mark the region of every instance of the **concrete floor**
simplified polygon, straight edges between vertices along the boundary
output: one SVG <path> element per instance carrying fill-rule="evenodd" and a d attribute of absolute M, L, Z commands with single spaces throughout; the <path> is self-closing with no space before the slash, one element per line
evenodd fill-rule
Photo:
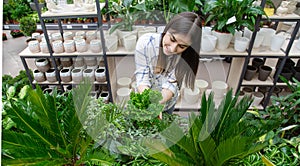
<path fill-rule="evenodd" d="M 24 70 L 24 68 L 20 58 L 19 53 L 27 47 L 26 41 L 26 37 L 22 36 L 24 37 L 13 38 L 10 35 L 10 31 L 5 30 L 2 32 L 6 33 L 8 40 L 2 41 L 2 75 L 10 75 L 14 77 L 18 75 L 20 70 Z M 33 65 L 33 61 L 28 60 L 28 65 L 32 67 Z"/>

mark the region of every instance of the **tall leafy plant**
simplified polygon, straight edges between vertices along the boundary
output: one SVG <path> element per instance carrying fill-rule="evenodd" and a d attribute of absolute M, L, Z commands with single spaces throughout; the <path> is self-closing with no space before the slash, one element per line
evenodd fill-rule
<path fill-rule="evenodd" d="M 237 97 L 233 97 L 232 90 L 230 90 L 218 108 L 215 108 L 215 105 L 213 101 L 213 94 L 209 95 L 208 99 L 203 95 L 201 103 L 200 115 L 191 114 L 189 118 L 189 131 L 185 135 L 181 128 L 175 125 L 170 128 L 168 132 L 164 132 L 163 135 L 166 140 L 166 142 L 159 140 L 152 142 L 148 141 L 147 145 L 152 149 L 153 157 L 170 165 L 199 165 L 214 166 L 227 165 L 252 153 L 259 151 L 268 145 L 268 140 L 260 138 L 277 127 L 279 122 L 272 120 L 266 121 L 258 117 L 252 117 L 248 119 L 246 115 L 248 115 L 247 111 L 252 101 L 246 96 L 239 102 L 237 102 Z M 171 142 L 173 145 L 168 148 Z"/>
<path fill-rule="evenodd" d="M 253 3 L 256 0 L 215 0 L 213 1 L 207 1 L 205 4 L 204 9 L 204 13 L 208 16 L 206 20 L 205 19 L 206 24 L 212 22 L 213 22 L 213 30 L 215 30 L 221 32 L 234 34 L 236 29 L 237 30 L 241 30 L 244 26 L 252 30 L 254 29 L 255 22 L 258 15 L 266 15 L 263 9 L 259 6 L 254 6 Z"/>
<path fill-rule="evenodd" d="M 39 87 L 35 90 L 30 89 L 27 91 L 28 97 L 11 100 L 9 105 L 5 108 L 8 116 L 15 122 L 18 130 L 4 130 L 2 133 L 2 164 L 7 165 L 60 165 L 76 165 L 92 163 L 111 165 L 112 158 L 103 150 L 95 148 L 92 138 L 86 133 L 78 117 L 76 109 L 85 110 L 89 99 L 88 93 L 90 89 L 90 86 L 83 86 L 73 93 L 78 93 L 81 95 L 74 98 L 77 106 L 75 110 L 72 94 L 71 92 L 68 96 L 60 96 L 55 93 L 51 96 L 48 94 L 43 94 L 42 90 Z M 57 99 L 62 97 L 64 101 L 59 100 Z"/>

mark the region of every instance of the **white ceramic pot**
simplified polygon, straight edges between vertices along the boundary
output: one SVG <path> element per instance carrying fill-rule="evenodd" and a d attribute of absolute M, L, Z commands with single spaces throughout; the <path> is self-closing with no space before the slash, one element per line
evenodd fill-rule
<path fill-rule="evenodd" d="M 103 99 L 101 100 L 105 103 L 108 103 L 109 101 L 109 95 L 108 91 L 103 91 L 100 93 L 98 98 Z"/>
<path fill-rule="evenodd" d="M 61 81 L 64 82 L 70 82 L 72 80 L 71 77 L 71 70 L 69 69 L 62 69 L 60 72 Z"/>
<path fill-rule="evenodd" d="M 40 48 L 42 53 L 49 53 L 49 51 L 48 47 L 47 42 L 43 41 L 41 42 L 40 43 Z"/>
<path fill-rule="evenodd" d="M 122 77 L 118 79 L 117 82 L 118 88 L 127 87 L 125 88 L 130 88 L 130 85 L 132 81 L 131 78 L 127 77 Z"/>
<path fill-rule="evenodd" d="M 73 82 L 78 83 L 82 81 L 83 77 L 83 69 L 80 69 L 76 68 L 78 69 L 73 69 L 71 73 L 71 75 Z"/>
<path fill-rule="evenodd" d="M 94 69 L 84 69 L 83 72 L 83 77 L 88 78 L 91 82 L 92 84 L 95 80 L 95 74 Z"/>
<path fill-rule="evenodd" d="M 207 26 L 203 26 L 205 27 L 202 27 L 202 36 L 207 35 L 212 35 L 212 27 Z"/>
<path fill-rule="evenodd" d="M 59 53 L 63 53 L 64 52 L 64 48 L 63 44 L 61 40 L 57 40 L 53 42 L 52 43 L 53 52 L 59 54 Z"/>
<path fill-rule="evenodd" d="M 206 52 L 210 52 L 214 50 L 216 46 L 217 42 L 217 37 L 212 35 L 206 35 L 202 36 L 201 46 L 201 50 L 205 51 Z"/>
<path fill-rule="evenodd" d="M 106 77 L 105 73 L 106 71 L 105 67 L 99 67 L 99 68 L 95 70 L 95 75 L 96 81 L 101 82 L 105 82 L 106 81 Z"/>
<path fill-rule="evenodd" d="M 202 79 L 196 79 L 195 82 L 195 87 L 200 89 L 200 93 L 201 93 L 205 92 L 208 87 L 208 85 L 209 85 L 207 81 Z"/>
<path fill-rule="evenodd" d="M 262 44 L 262 46 L 265 46 L 270 47 L 273 34 L 274 36 L 276 32 L 274 29 L 270 28 L 261 28 L 262 33 L 261 33 L 264 37 Z"/>
<path fill-rule="evenodd" d="M 67 53 L 71 53 L 75 52 L 75 44 L 74 40 L 65 40 L 63 44 L 64 46 L 65 52 Z"/>
<path fill-rule="evenodd" d="M 67 31 L 63 33 L 63 35 L 64 41 L 69 40 L 73 40 L 74 35 L 73 32 L 69 31 Z"/>
<path fill-rule="evenodd" d="M 253 92 L 252 95 L 253 101 L 251 105 L 252 106 L 256 107 L 259 106 L 262 101 L 264 97 L 264 94 L 261 92 Z"/>
<path fill-rule="evenodd" d="M 87 47 L 86 41 L 83 39 L 77 39 L 79 40 L 75 40 L 75 43 L 77 52 L 86 52 L 88 50 Z"/>
<path fill-rule="evenodd" d="M 42 72 L 45 72 L 49 70 L 50 68 L 50 64 L 47 58 L 38 58 L 35 60 L 35 64 L 38 70 Z"/>
<path fill-rule="evenodd" d="M 122 31 L 118 30 L 117 33 L 118 31 L 117 35 L 118 34 L 119 41 L 118 45 L 122 47 L 123 46 L 125 46 L 124 43 L 125 38 L 134 35 L 132 36 L 137 36 L 137 31 L 136 30 L 130 31 Z"/>
<path fill-rule="evenodd" d="M 41 52 L 40 51 L 40 45 L 38 40 L 33 40 L 28 43 L 28 47 L 30 51 L 30 52 L 35 53 Z"/>
<path fill-rule="evenodd" d="M 127 87 L 121 87 L 123 88 L 119 88 L 117 91 L 117 101 L 121 103 L 126 103 L 130 98 L 131 89 Z"/>
<path fill-rule="evenodd" d="M 262 34 L 263 32 L 262 31 L 258 31 L 256 35 L 255 40 L 253 44 L 254 49 L 255 48 L 259 48 L 261 45 L 264 39 L 264 35 Z"/>
<path fill-rule="evenodd" d="M 72 58 L 73 63 L 74 67 L 80 67 L 84 66 L 84 61 L 83 57 L 75 57 L 77 58 Z"/>
<path fill-rule="evenodd" d="M 52 33 L 51 36 L 53 41 L 57 41 L 58 40 L 62 41 L 62 37 L 60 33 L 58 32 L 54 33 Z"/>
<path fill-rule="evenodd" d="M 215 31 L 211 32 L 214 33 L 212 34 L 218 38 L 216 48 L 222 50 L 224 50 L 228 48 L 231 40 L 232 40 L 233 35 L 229 33 L 222 33 Z"/>
<path fill-rule="evenodd" d="M 50 69 L 46 72 L 46 75 L 47 81 L 52 82 L 56 82 L 57 81 L 55 69 L 52 68 Z"/>
<path fill-rule="evenodd" d="M 129 51 L 133 51 L 135 50 L 136 42 L 137 38 L 136 35 L 130 35 L 132 36 L 128 36 L 124 38 L 124 44 L 125 50 Z"/>
<path fill-rule="evenodd" d="M 42 82 L 46 80 L 45 75 L 45 74 L 37 69 L 36 68 L 33 72 L 34 80 L 36 80 L 38 82 Z"/>
<path fill-rule="evenodd" d="M 234 43 L 236 39 L 242 37 L 243 34 L 242 31 L 239 31 L 235 30 L 235 32 L 231 41 L 231 43 Z"/>
<path fill-rule="evenodd" d="M 194 104 L 198 101 L 200 101 L 200 89 L 198 88 L 194 88 L 194 90 L 193 90 L 189 88 L 184 88 L 184 92 L 183 96 L 185 101 L 189 104 Z"/>
<path fill-rule="evenodd" d="M 215 98 L 223 98 L 226 93 L 228 89 L 228 86 L 226 82 L 222 81 L 213 81 L 212 84 L 212 90 L 214 93 Z"/>
<path fill-rule="evenodd" d="M 42 38 L 40 33 L 36 32 L 34 33 L 32 33 L 31 37 L 39 41 L 40 43 L 42 39 Z"/>
<path fill-rule="evenodd" d="M 118 36 L 114 35 L 108 35 L 110 36 L 106 36 L 106 41 L 105 39 L 107 50 L 107 51 L 112 52 L 117 51 L 118 47 Z"/>
<path fill-rule="evenodd" d="M 248 48 L 249 43 L 249 39 L 245 37 L 238 37 L 235 39 L 234 46 L 235 51 L 239 52 L 243 52 L 246 51 L 247 47 Z"/>
<path fill-rule="evenodd" d="M 75 36 L 81 36 L 84 40 L 86 37 L 86 32 L 84 31 L 77 31 L 76 33 L 75 31 Z"/>
<path fill-rule="evenodd" d="M 90 43 L 90 48 L 91 52 L 96 53 L 98 53 L 102 51 L 102 49 L 101 40 L 95 39 L 93 40 L 91 40 Z"/>
<path fill-rule="evenodd" d="M 272 36 L 272 38 L 270 47 L 271 51 L 280 51 L 281 48 L 285 41 L 285 37 L 282 35 L 276 35 Z"/>
<path fill-rule="evenodd" d="M 97 38 L 97 34 L 96 31 L 87 31 L 86 34 L 86 42 L 89 44 L 91 40 L 93 40 Z"/>

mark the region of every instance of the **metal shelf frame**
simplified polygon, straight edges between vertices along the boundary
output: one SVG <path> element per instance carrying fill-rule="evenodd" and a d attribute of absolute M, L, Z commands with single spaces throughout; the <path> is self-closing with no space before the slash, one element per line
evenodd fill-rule
<path fill-rule="evenodd" d="M 285 61 L 289 58 L 299 58 L 300 56 L 294 56 L 290 57 L 289 54 L 294 41 L 299 30 L 300 24 L 300 17 L 292 17 L 286 18 L 274 17 L 264 18 L 263 19 L 261 15 L 259 15 L 256 20 L 255 29 L 252 34 L 252 37 L 249 44 L 248 50 L 248 55 L 245 59 L 241 75 L 239 81 L 237 89 L 239 90 L 243 85 L 244 75 L 245 75 L 247 66 L 250 60 L 250 58 L 256 57 L 267 58 L 282 58 L 279 68 L 276 69 L 276 72 L 274 76 L 273 83 L 270 87 L 268 94 L 265 99 L 263 104 L 263 108 L 265 109 L 271 97 L 273 91 L 277 84 L 278 78 L 279 80 L 279 72 L 280 74 L 284 67 Z M 253 56 L 252 54 L 252 50 L 255 38 L 256 38 L 257 31 L 259 30 L 259 26 L 261 21 L 270 21 L 274 22 L 278 25 L 278 22 L 296 22 L 296 26 L 295 26 L 290 38 L 287 46 L 285 50 L 281 49 L 285 56 Z M 266 3 L 266 0 L 262 0 L 261 5 L 261 7 L 264 7 Z M 257 84 L 257 86 L 262 86 L 258 84 Z"/>
<path fill-rule="evenodd" d="M 52 64 L 55 70 L 57 81 L 57 83 L 41 83 L 41 85 L 59 85 L 61 88 L 63 92 L 64 90 L 63 85 L 69 85 L 72 83 L 63 83 L 60 78 L 59 74 L 58 65 L 57 65 L 55 60 L 56 58 L 71 57 L 77 57 L 77 55 L 68 55 L 56 56 L 58 55 L 53 56 L 54 52 L 51 46 L 50 40 L 48 34 L 48 30 L 49 26 L 46 26 L 45 20 L 50 19 L 54 19 L 58 20 L 58 26 L 57 24 L 60 34 L 61 32 L 61 36 L 63 36 L 64 29 L 69 29 L 62 26 L 61 19 L 69 18 L 88 17 L 97 17 L 98 19 L 96 26 L 93 26 L 87 25 L 87 27 L 93 28 L 100 31 L 100 36 L 101 38 L 102 48 L 107 48 L 105 46 L 105 42 L 103 30 L 102 16 L 101 11 L 99 0 L 95 0 L 96 6 L 96 14 L 73 15 L 67 16 L 65 15 L 61 16 L 55 15 L 57 16 L 42 16 L 41 9 L 40 9 L 38 4 L 38 0 L 34 0 L 37 9 L 38 15 L 40 22 L 41 28 L 43 31 L 49 52 L 48 56 L 43 55 L 39 56 L 35 55 L 20 55 L 21 60 L 25 69 L 30 82 L 31 82 L 32 87 L 35 88 L 34 80 L 31 75 L 30 70 L 26 61 L 27 58 L 51 58 L 52 60 Z M 107 86 L 110 98 L 109 101 L 113 103 L 113 98 L 111 90 L 111 85 L 110 81 L 109 70 L 106 51 L 105 49 L 103 49 L 103 50 L 102 54 L 96 55 L 85 55 L 90 57 L 92 57 L 90 56 L 97 57 L 102 56 L 103 58 L 105 67 L 107 83 L 105 85 Z M 108 9 L 108 0 L 105 0 L 105 8 Z M 106 27 L 106 28 L 110 28 L 110 23 L 108 23 Z M 107 21 L 110 22 L 108 13 L 107 16 Z M 96 83 L 99 85 L 104 85 L 104 83 Z M 38 82 L 35 84 L 39 84 Z M 80 29 L 83 30 L 83 28 Z"/>

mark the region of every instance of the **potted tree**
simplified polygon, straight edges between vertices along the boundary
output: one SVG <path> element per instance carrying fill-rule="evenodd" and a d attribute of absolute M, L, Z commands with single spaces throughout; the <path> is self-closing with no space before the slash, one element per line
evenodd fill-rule
<path fill-rule="evenodd" d="M 242 30 L 245 26 L 249 29 L 254 29 L 255 21 L 258 15 L 266 15 L 263 9 L 259 6 L 253 5 L 255 0 L 242 0 L 244 1 L 236 0 L 217 0 L 213 1 L 209 1 L 205 3 L 204 8 L 204 13 L 208 16 L 204 24 L 212 23 L 213 26 L 212 29 L 214 33 L 218 38 L 217 49 L 226 49 L 229 45 L 232 38 L 236 30 Z M 224 41 L 221 39 L 225 38 Z M 225 45 L 221 45 L 221 43 L 224 44 Z"/>

